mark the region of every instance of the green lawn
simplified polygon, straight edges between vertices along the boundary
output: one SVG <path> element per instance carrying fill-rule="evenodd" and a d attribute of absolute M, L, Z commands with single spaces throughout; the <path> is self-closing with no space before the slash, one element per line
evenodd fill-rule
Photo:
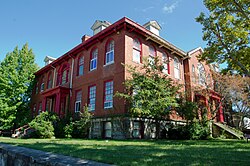
<path fill-rule="evenodd" d="M 161 165 L 241 165 L 250 165 L 250 143 L 246 143 L 246 141 L 240 140 L 226 140 L 186 141 L 181 141 L 161 140 L 157 141 L 137 140 L 94 140 L 68 139 L 13 139 L 0 137 L 0 142 L 7 143 L 47 151 L 87 159 L 118 165 L 154 165 L 152 166 Z"/>

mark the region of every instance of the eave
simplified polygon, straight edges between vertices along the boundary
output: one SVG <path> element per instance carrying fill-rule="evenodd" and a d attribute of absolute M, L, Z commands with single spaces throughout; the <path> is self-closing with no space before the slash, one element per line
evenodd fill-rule
<path fill-rule="evenodd" d="M 101 41 L 106 37 L 122 29 L 126 30 L 130 29 L 130 31 L 135 31 L 135 32 L 140 34 L 146 38 L 146 40 L 150 40 L 159 44 L 159 48 L 165 48 L 170 50 L 171 52 L 176 54 L 183 58 L 187 56 L 187 53 L 172 44 L 164 39 L 156 35 L 142 26 L 128 18 L 124 17 L 118 21 L 108 27 L 102 31 L 93 36 L 84 42 L 78 45 L 63 55 L 61 56 L 51 63 L 45 66 L 36 72 L 35 75 L 39 75 L 46 71 L 56 67 L 56 66 L 61 64 L 62 62 L 66 61 L 70 58 L 75 58 L 75 57 L 78 53 L 91 47 L 92 45 Z"/>

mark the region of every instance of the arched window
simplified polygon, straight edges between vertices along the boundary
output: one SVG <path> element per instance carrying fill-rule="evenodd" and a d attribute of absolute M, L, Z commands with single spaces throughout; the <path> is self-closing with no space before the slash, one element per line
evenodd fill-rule
<path fill-rule="evenodd" d="M 44 75 L 41 80 L 40 88 L 40 92 L 43 92 L 44 90 L 45 83 L 44 82 Z"/>
<path fill-rule="evenodd" d="M 57 81 L 57 85 L 61 85 L 67 83 L 69 79 L 69 65 L 68 63 L 64 63 L 66 64 L 62 65 L 58 72 Z"/>
<path fill-rule="evenodd" d="M 192 77 L 191 75 L 192 79 L 192 82 L 195 83 L 196 83 L 196 78 L 195 67 L 196 66 L 192 65 Z"/>
<path fill-rule="evenodd" d="M 36 82 L 35 89 L 35 94 L 38 94 L 39 90 L 39 82 Z"/>
<path fill-rule="evenodd" d="M 180 63 L 178 58 L 176 57 L 174 57 L 174 75 L 176 79 L 180 79 Z"/>
<path fill-rule="evenodd" d="M 47 89 L 53 88 L 52 87 L 53 77 L 52 76 L 52 72 L 49 72 L 47 80 Z"/>
<path fill-rule="evenodd" d="M 149 46 L 149 57 L 148 62 L 152 64 L 154 64 L 155 63 L 156 51 L 154 47 L 153 46 Z"/>
<path fill-rule="evenodd" d="M 169 57 L 166 53 L 163 52 L 162 55 L 162 62 L 164 67 L 163 72 L 166 74 L 170 74 L 170 70 Z"/>
<path fill-rule="evenodd" d="M 79 76 L 83 75 L 84 71 L 84 57 L 82 56 L 80 56 L 78 60 L 78 76 Z"/>
<path fill-rule="evenodd" d="M 141 51 L 141 44 L 139 40 L 140 39 L 135 38 L 134 40 L 133 38 L 133 61 L 139 63 L 141 63 L 141 54 L 142 56 Z"/>
<path fill-rule="evenodd" d="M 203 65 L 204 64 L 198 63 L 198 74 L 199 84 L 201 85 L 205 85 L 206 83 L 206 74 L 205 69 Z"/>
<path fill-rule="evenodd" d="M 95 70 L 97 68 L 97 64 L 98 50 L 96 47 L 95 49 L 91 51 L 90 60 L 90 71 Z"/>
<path fill-rule="evenodd" d="M 109 40 L 106 45 L 106 52 L 105 61 L 105 65 L 114 63 L 114 40 Z"/>

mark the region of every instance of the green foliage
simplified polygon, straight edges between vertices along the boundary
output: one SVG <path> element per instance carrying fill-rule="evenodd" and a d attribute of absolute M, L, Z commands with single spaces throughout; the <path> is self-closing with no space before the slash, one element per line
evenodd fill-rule
<path fill-rule="evenodd" d="M 190 123 L 189 123 L 185 126 L 171 126 L 168 131 L 168 135 L 169 139 L 178 140 L 187 140 L 185 139 L 195 140 L 208 139 L 210 132 L 209 127 L 207 123 L 206 124 L 199 122 L 201 121 L 195 120 Z"/>
<path fill-rule="evenodd" d="M 178 106 L 176 99 L 176 95 L 181 86 L 176 84 L 174 85 L 173 81 L 165 74 L 163 72 L 164 67 L 157 57 L 154 59 L 155 63 L 144 62 L 142 66 L 138 67 L 126 66 L 128 70 L 131 75 L 131 79 L 127 79 L 125 82 L 125 88 L 126 88 L 125 92 L 117 92 L 115 96 L 123 98 L 130 104 L 130 113 L 135 116 L 142 116 L 146 117 L 157 118 L 155 119 L 161 118 L 170 113 L 170 108 Z"/>
<path fill-rule="evenodd" d="M 53 124 L 55 131 L 54 133 L 56 138 L 65 138 L 65 134 L 66 134 L 64 129 L 67 124 L 69 124 L 70 120 L 71 119 L 67 116 L 63 118 L 60 118 L 55 122 Z"/>
<path fill-rule="evenodd" d="M 73 137 L 74 138 L 87 138 L 89 133 L 89 129 L 91 125 L 91 119 L 92 115 L 88 112 L 88 107 L 86 106 L 84 106 L 84 110 L 83 112 L 79 112 L 75 114 L 75 117 L 74 122 L 72 118 L 70 119 L 70 123 L 68 124 L 64 127 L 65 137 L 69 138 Z"/>
<path fill-rule="evenodd" d="M 26 123 L 30 120 L 28 117 L 30 113 L 29 105 L 32 88 L 32 82 L 34 78 L 34 73 L 38 68 L 34 61 L 34 55 L 31 49 L 29 49 L 26 43 L 20 51 L 17 46 L 13 52 L 8 53 L 5 58 L 0 64 L 0 76 L 1 74 L 0 81 L 0 130 L 8 130 L 14 127 L 17 127 Z"/>
<path fill-rule="evenodd" d="M 189 134 L 189 138 L 193 140 L 207 139 L 210 133 L 209 127 L 207 123 L 205 123 L 205 124 L 198 121 L 194 121 L 190 124 L 188 124 L 187 129 Z"/>
<path fill-rule="evenodd" d="M 29 123 L 29 126 L 34 129 L 36 130 L 35 133 L 34 137 L 43 138 L 52 138 L 54 135 L 54 131 L 53 122 L 55 122 L 58 118 L 55 114 L 47 112 L 42 112 Z"/>
<path fill-rule="evenodd" d="M 222 63 L 227 62 L 228 66 L 228 69 L 232 69 L 244 74 L 250 77 L 250 53 L 249 42 L 250 20 L 250 11 L 249 13 L 250 5 L 249 0 L 211 0 L 204 0 L 204 4 L 210 12 L 210 16 L 206 16 L 203 12 L 195 20 L 203 25 L 203 40 L 207 42 L 207 46 L 204 51 L 200 58 L 203 60 L 207 60 L 209 63 L 213 62 L 217 62 Z"/>
<path fill-rule="evenodd" d="M 179 101 L 179 107 L 176 108 L 176 110 L 180 116 L 181 116 L 187 120 L 188 121 L 193 121 L 197 116 L 198 111 L 198 107 L 197 103 L 189 101 L 185 101 L 185 100 L 181 98 Z"/>

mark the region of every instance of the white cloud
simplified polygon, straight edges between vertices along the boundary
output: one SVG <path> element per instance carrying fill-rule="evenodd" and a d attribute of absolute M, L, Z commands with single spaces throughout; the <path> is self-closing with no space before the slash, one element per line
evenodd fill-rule
<path fill-rule="evenodd" d="M 166 3 L 162 9 L 164 13 L 172 13 L 174 10 L 178 5 L 178 1 L 175 2 L 170 5 L 167 4 Z"/>
<path fill-rule="evenodd" d="M 143 9 L 142 8 L 142 12 L 147 12 L 149 10 L 153 9 L 155 7 L 151 6 Z"/>

